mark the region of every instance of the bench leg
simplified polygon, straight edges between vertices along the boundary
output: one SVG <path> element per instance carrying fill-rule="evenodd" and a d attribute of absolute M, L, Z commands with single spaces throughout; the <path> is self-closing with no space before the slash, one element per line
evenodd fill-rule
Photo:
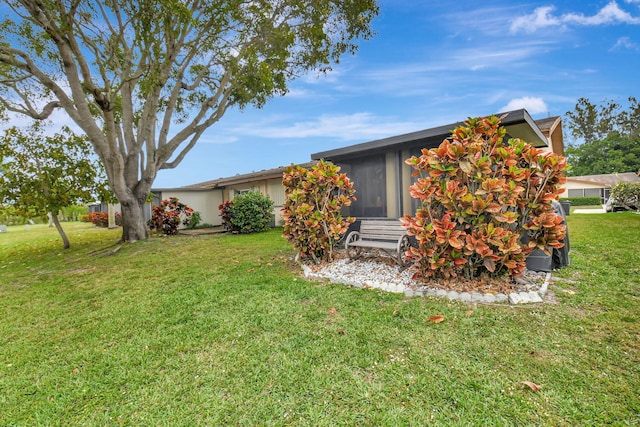
<path fill-rule="evenodd" d="M 361 235 L 356 231 L 353 232 L 349 233 L 345 241 L 345 249 L 349 258 L 351 259 L 355 259 L 359 258 L 362 254 L 362 248 L 358 246 L 352 246 L 351 244 L 359 240 Z"/>
<path fill-rule="evenodd" d="M 410 242 L 409 237 L 405 235 L 398 242 L 397 254 L 396 261 L 402 269 L 403 270 L 408 267 L 408 263 L 406 257 L 406 252 L 411 246 Z"/>

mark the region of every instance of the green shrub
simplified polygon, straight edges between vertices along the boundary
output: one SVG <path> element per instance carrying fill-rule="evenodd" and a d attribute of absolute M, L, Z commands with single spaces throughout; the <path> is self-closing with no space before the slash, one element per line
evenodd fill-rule
<path fill-rule="evenodd" d="M 342 206 L 349 206 L 355 199 L 353 185 L 347 176 L 339 173 L 340 167 L 324 161 L 320 161 L 310 170 L 297 166 L 288 167 L 283 176 L 286 198 L 282 211 L 284 226 L 283 236 L 292 244 L 302 258 L 311 259 L 315 262 L 332 259 L 334 245 L 346 231 L 350 223 L 354 222 L 354 218 L 343 218 L 340 212 Z"/>
<path fill-rule="evenodd" d="M 201 214 L 197 211 L 192 213 L 189 222 L 187 226 L 188 229 L 197 229 L 201 222 Z"/>
<path fill-rule="evenodd" d="M 600 197 L 570 197 L 568 198 L 563 198 L 559 201 L 563 201 L 567 200 L 571 202 L 571 206 L 590 206 L 601 205 L 602 201 Z"/>
<path fill-rule="evenodd" d="M 555 212 L 551 204 L 563 190 L 559 187 L 565 182 L 566 163 L 564 158 L 550 152 L 544 152 L 518 139 L 510 139 L 506 145 L 503 141 L 506 131 L 496 116 L 479 119 L 469 119 L 436 149 L 423 149 L 420 157 L 413 157 L 405 161 L 415 169 L 414 175 L 421 177 L 410 188 L 411 196 L 420 200 L 422 205 L 414 217 L 407 215 L 401 220 L 409 234 L 416 237 L 418 245 L 410 249 L 407 257 L 415 262 L 416 278 L 422 279 L 433 277 L 447 279 L 460 276 L 466 279 L 473 279 L 481 276 L 498 277 L 503 275 L 518 276 L 526 269 L 526 255 L 538 248 L 548 251 L 548 247 L 559 248 L 565 235 L 565 228 L 562 217 Z"/>
<path fill-rule="evenodd" d="M 249 233 L 260 232 L 268 230 L 274 217 L 273 212 L 273 202 L 269 197 L 254 191 L 237 195 L 234 200 L 225 202 L 219 206 L 224 227 L 230 231 L 244 233 Z"/>
<path fill-rule="evenodd" d="M 61 208 L 62 219 L 66 221 L 78 221 L 81 216 L 87 214 L 89 208 L 85 205 L 73 205 L 69 206 Z"/>
<path fill-rule="evenodd" d="M 640 210 L 640 183 L 634 183 L 622 181 L 612 188 L 610 196 L 614 205 L 620 206 L 628 210 L 632 210 L 635 209 Z"/>

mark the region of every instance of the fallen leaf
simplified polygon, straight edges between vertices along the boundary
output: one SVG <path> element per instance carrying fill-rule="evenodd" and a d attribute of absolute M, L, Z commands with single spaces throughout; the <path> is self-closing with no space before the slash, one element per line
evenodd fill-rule
<path fill-rule="evenodd" d="M 534 392 L 537 392 L 542 389 L 542 386 L 529 381 L 522 381 L 521 383 L 525 385 L 529 388 Z"/>
<path fill-rule="evenodd" d="M 337 310 L 334 308 L 330 308 L 328 311 L 329 316 L 330 315 L 333 315 L 337 313 Z"/>
<path fill-rule="evenodd" d="M 76 369 L 73 369 L 72 373 L 75 375 L 76 375 L 80 372 L 78 368 L 74 368 Z"/>
<path fill-rule="evenodd" d="M 428 318 L 428 321 L 430 321 L 434 323 L 439 323 L 443 321 L 444 321 L 445 317 L 442 315 L 436 315 Z"/>
<path fill-rule="evenodd" d="M 472 315 L 474 311 L 473 310 L 469 310 L 465 312 L 465 314 L 467 317 Z"/>
<path fill-rule="evenodd" d="M 400 313 L 399 310 L 395 310 L 393 313 L 393 317 L 397 317 Z"/>

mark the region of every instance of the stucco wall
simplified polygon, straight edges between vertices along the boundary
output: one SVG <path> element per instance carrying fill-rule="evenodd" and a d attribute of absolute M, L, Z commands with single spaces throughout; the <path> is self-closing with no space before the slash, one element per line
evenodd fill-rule
<path fill-rule="evenodd" d="M 282 221 L 281 210 L 285 200 L 285 193 L 281 178 L 275 178 L 273 179 L 269 179 L 228 186 L 224 189 L 224 200 L 232 200 L 240 193 L 248 191 L 256 191 L 269 197 L 274 203 L 274 211 L 275 225 L 280 226 Z"/>
<path fill-rule="evenodd" d="M 201 223 L 207 223 L 215 226 L 223 224 L 219 215 L 218 207 L 222 202 L 222 190 L 196 191 L 187 191 L 171 190 L 169 191 L 162 191 L 162 199 L 167 199 L 171 197 L 177 197 L 180 202 L 190 207 L 201 214 Z"/>

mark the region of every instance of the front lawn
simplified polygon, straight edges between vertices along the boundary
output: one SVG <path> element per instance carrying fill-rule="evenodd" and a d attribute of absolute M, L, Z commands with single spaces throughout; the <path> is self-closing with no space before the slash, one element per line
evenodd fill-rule
<path fill-rule="evenodd" d="M 255 235 L 218 235 L 160 238 L 123 246 L 120 250 L 98 250 L 114 243 L 121 231 L 96 229 L 87 224 L 67 225 L 72 248 L 64 252 L 56 232 L 43 226 L 11 227 L 0 238 L 0 425 L 123 425 L 140 426 L 295 425 L 318 426 L 354 425 L 407 426 L 440 425 L 639 425 L 640 412 L 640 214 L 569 215 L 573 265 L 555 274 L 552 302 L 530 306 L 488 305 L 471 306 L 439 299 L 418 298 L 302 280 L 291 260 L 293 252 L 277 230 Z M 427 320 L 437 314 L 445 317 L 440 324 Z M 523 381 L 543 386 L 536 393 Z"/>

